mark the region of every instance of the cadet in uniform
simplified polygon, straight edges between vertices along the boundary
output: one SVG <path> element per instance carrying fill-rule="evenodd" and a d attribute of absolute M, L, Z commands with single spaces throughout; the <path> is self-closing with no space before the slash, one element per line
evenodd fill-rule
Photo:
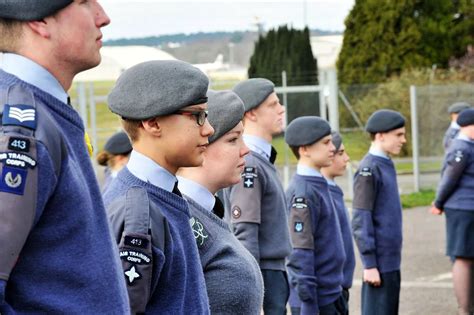
<path fill-rule="evenodd" d="M 284 259 L 291 253 L 291 246 L 287 224 L 286 205 L 284 191 L 273 163 L 276 156 L 276 152 L 271 145 L 272 137 L 282 132 L 284 109 L 274 91 L 274 84 L 267 79 L 257 78 L 241 82 L 235 86 L 233 90 L 242 100 L 245 106 L 244 125 L 244 141 L 251 151 L 245 158 L 246 166 L 239 183 L 229 188 L 224 191 L 226 211 L 225 219 L 232 224 L 234 234 L 250 252 L 259 263 L 263 276 L 265 291 L 263 307 L 265 314 L 285 314 L 289 291 Z"/>
<path fill-rule="evenodd" d="M 343 269 L 343 283 L 342 281 L 343 294 L 347 303 L 349 300 L 349 290 L 352 286 L 353 277 L 355 266 L 355 257 L 351 229 L 350 225 L 349 214 L 344 202 L 344 195 L 342 189 L 334 182 L 335 178 L 344 175 L 347 165 L 350 159 L 345 149 L 341 136 L 338 132 L 332 132 L 332 141 L 335 147 L 335 154 L 333 162 L 330 166 L 320 168 L 322 175 L 327 179 L 331 196 L 333 200 L 339 221 L 344 247 L 346 258 Z"/>
<path fill-rule="evenodd" d="M 18 1 L 0 0 L 0 51 L 4 52 L 3 68 L 0 72 L 0 97 L 2 116 L 0 139 L 0 314 L 32 313 L 121 314 L 129 313 L 126 288 L 121 273 L 120 261 L 116 255 L 116 246 L 110 235 L 105 211 L 86 145 L 83 122 L 78 114 L 68 103 L 67 91 L 77 73 L 98 65 L 100 61 L 101 29 L 111 22 L 97 1 L 93 0 L 88 2 L 67 0 L 47 1 Z"/>
<path fill-rule="evenodd" d="M 450 143 L 455 139 L 459 132 L 460 128 L 456 121 L 459 114 L 462 110 L 470 108 L 471 106 L 469 103 L 465 102 L 457 102 L 448 107 L 448 114 L 450 115 L 451 121 L 449 128 L 446 130 L 443 141 L 443 145 L 446 152 L 449 147 Z"/>
<path fill-rule="evenodd" d="M 179 61 L 150 61 L 133 66 L 122 74 L 108 97 L 109 110 L 122 117 L 123 128 L 130 137 L 133 148 L 128 164 L 117 176 L 103 196 L 114 234 L 118 241 L 128 290 L 132 312 L 158 314 L 209 314 L 209 307 L 204 278 L 195 239 L 191 227 L 192 221 L 187 204 L 177 188 L 176 172 L 181 167 L 201 166 L 208 143 L 208 138 L 214 131 L 207 119 L 207 101 L 208 77 L 198 69 L 187 63 Z"/>
<path fill-rule="evenodd" d="M 127 164 L 132 148 L 130 140 L 125 132 L 121 131 L 111 136 L 104 145 L 104 149 L 97 155 L 96 159 L 99 165 L 105 166 L 104 175 L 104 181 L 102 187 L 102 191 L 105 192 L 107 188 L 110 184 L 112 180 L 116 177 L 119 171 Z"/>
<path fill-rule="evenodd" d="M 472 289 L 472 272 L 474 256 L 474 235 L 473 231 L 474 221 L 474 109 L 465 109 L 458 115 L 457 124 L 461 127 L 456 139 L 452 141 L 445 158 L 443 168 L 443 174 L 438 187 L 436 199 L 430 211 L 434 214 L 446 213 L 447 235 L 447 255 L 454 258 L 453 271 L 453 279 L 454 289 L 458 304 L 458 314 L 471 314 L 474 310 L 470 308 L 472 304 L 469 293 Z"/>
<path fill-rule="evenodd" d="M 405 118 L 399 113 L 395 111 L 382 109 L 375 112 L 370 116 L 366 125 L 366 131 L 370 133 L 372 141 L 369 151 L 362 160 L 355 175 L 354 184 L 353 214 L 352 225 L 353 235 L 359 250 L 364 269 L 363 275 L 362 298 L 362 315 L 398 314 L 400 285 L 400 271 L 402 240 L 402 209 L 399 195 L 395 168 L 390 156 L 399 154 L 405 141 Z"/>
<path fill-rule="evenodd" d="M 212 314 L 260 314 L 263 301 L 263 281 L 259 266 L 255 259 L 235 237 L 227 224 L 223 221 L 224 209 L 222 203 L 215 195 L 217 191 L 234 184 L 238 183 L 245 164 L 244 157 L 249 151 L 242 138 L 243 130 L 242 120 L 244 113 L 244 107 L 240 98 L 233 91 L 208 91 L 208 99 L 209 121 L 215 130 L 214 136 L 209 137 L 209 146 L 204 154 L 203 166 L 190 168 L 181 168 L 178 172 L 179 188 L 189 204 L 193 222 L 193 229 L 200 255 Z"/>
<path fill-rule="evenodd" d="M 339 222 L 326 179 L 320 174 L 320 169 L 331 165 L 334 158 L 335 147 L 332 142 L 331 130 L 329 124 L 323 119 L 313 116 L 303 116 L 295 119 L 289 124 L 285 134 L 285 140 L 298 159 L 297 170 L 290 183 L 286 193 L 286 197 L 289 204 L 289 227 L 293 246 L 293 250 L 288 260 L 288 269 L 290 284 L 290 303 L 292 314 L 307 314 L 334 315 L 347 313 L 347 304 L 342 294 L 343 268 L 345 260 L 345 255 Z"/>

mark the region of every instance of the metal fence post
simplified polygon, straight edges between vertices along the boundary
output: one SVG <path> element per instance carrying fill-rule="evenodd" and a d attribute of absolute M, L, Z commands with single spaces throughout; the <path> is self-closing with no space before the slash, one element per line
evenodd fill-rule
<path fill-rule="evenodd" d="M 288 123 L 288 111 L 287 94 L 286 90 L 287 84 L 287 80 L 286 71 L 282 71 L 282 86 L 284 90 L 283 95 L 283 105 L 285 106 L 284 125 L 285 130 Z M 285 164 L 283 170 L 283 186 L 285 189 L 288 187 L 289 181 L 289 154 L 288 149 L 285 145 L 284 155 L 285 157 Z"/>
<path fill-rule="evenodd" d="M 338 101 L 339 95 L 338 90 L 337 74 L 335 69 L 329 69 L 328 72 L 329 98 L 328 96 L 329 110 L 329 122 L 331 126 L 332 130 L 339 131 L 339 116 Z"/>
<path fill-rule="evenodd" d="M 413 158 L 413 177 L 414 191 L 419 193 L 420 187 L 420 181 L 419 158 L 419 154 L 418 133 L 418 129 L 417 108 L 417 104 L 416 87 L 412 84 L 410 87 L 410 104 L 411 116 L 412 148 L 413 154 L 412 152 Z"/>

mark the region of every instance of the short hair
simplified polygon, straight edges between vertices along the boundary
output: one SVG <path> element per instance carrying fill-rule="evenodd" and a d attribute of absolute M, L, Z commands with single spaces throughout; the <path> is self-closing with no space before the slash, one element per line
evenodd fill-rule
<path fill-rule="evenodd" d="M 133 143 L 137 141 L 139 136 L 139 130 L 142 126 L 142 120 L 122 119 L 122 124 L 123 128 L 130 138 L 131 142 Z"/>
<path fill-rule="evenodd" d="M 299 150 L 300 146 L 289 146 L 291 150 L 297 159 L 299 160 L 300 158 Z"/>
<path fill-rule="evenodd" d="M 374 141 L 376 137 L 376 133 L 369 133 L 369 134 L 371 141 Z"/>
<path fill-rule="evenodd" d="M 18 48 L 19 38 L 23 37 L 22 36 L 22 24 L 23 22 L 15 20 L 9 19 L 0 18 L 0 52 L 15 52 Z"/>

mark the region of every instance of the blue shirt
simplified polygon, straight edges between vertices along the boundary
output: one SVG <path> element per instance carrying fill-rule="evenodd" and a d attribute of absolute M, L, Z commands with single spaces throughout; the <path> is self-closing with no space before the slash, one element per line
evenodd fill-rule
<path fill-rule="evenodd" d="M 383 151 L 377 148 L 373 145 L 372 145 L 369 150 L 369 154 L 380 157 L 387 159 L 390 159 L 390 157 Z"/>
<path fill-rule="evenodd" d="M 271 144 L 264 139 L 256 136 L 248 135 L 244 134 L 243 137 L 245 143 L 249 148 L 251 150 L 255 152 L 269 160 L 271 155 L 271 148 L 272 148 Z"/>
<path fill-rule="evenodd" d="M 296 172 L 298 175 L 305 176 L 310 176 L 323 177 L 322 174 L 315 169 L 302 164 L 298 163 Z"/>
<path fill-rule="evenodd" d="M 206 188 L 200 184 L 196 182 L 186 178 L 179 176 L 178 179 L 178 187 L 181 192 L 186 195 L 192 199 L 207 211 L 212 211 L 215 203 L 215 198 L 213 194 Z"/>
<path fill-rule="evenodd" d="M 2 69 L 6 72 L 14 75 L 26 82 L 50 94 L 64 103 L 67 103 L 68 96 L 59 82 L 53 75 L 40 65 L 29 59 L 20 55 L 9 53 L 4 53 Z"/>
<path fill-rule="evenodd" d="M 150 158 L 134 150 L 132 150 L 129 160 L 126 167 L 132 174 L 141 180 L 149 183 L 155 186 L 163 189 L 169 192 L 173 190 L 177 178 L 172 174 Z"/>

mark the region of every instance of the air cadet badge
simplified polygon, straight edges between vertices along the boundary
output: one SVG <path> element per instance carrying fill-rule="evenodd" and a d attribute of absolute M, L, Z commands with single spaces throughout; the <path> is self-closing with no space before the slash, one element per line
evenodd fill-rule
<path fill-rule="evenodd" d="M 232 210 L 232 216 L 235 220 L 236 219 L 240 218 L 241 214 L 241 209 L 237 206 L 235 206 Z"/>
<path fill-rule="evenodd" d="M 299 209 L 307 208 L 307 206 L 306 199 L 303 197 L 295 197 L 293 200 L 292 208 Z"/>
<path fill-rule="evenodd" d="M 457 150 L 455 153 L 455 159 L 454 157 L 455 162 L 459 162 L 457 163 L 461 162 L 461 161 L 463 157 L 463 152 L 461 150 Z"/>
<path fill-rule="evenodd" d="M 371 168 L 367 167 L 363 167 L 359 173 L 360 175 L 365 177 L 370 176 L 372 176 L 372 173 Z"/>
<path fill-rule="evenodd" d="M 241 176 L 242 176 L 243 180 L 243 184 L 244 188 L 253 188 L 254 186 L 254 180 L 257 176 L 256 169 L 255 167 L 246 167 L 245 166 L 244 171 Z"/>
<path fill-rule="evenodd" d="M 294 225 L 294 232 L 301 233 L 303 231 L 304 227 L 304 223 L 302 222 L 295 222 Z"/>

